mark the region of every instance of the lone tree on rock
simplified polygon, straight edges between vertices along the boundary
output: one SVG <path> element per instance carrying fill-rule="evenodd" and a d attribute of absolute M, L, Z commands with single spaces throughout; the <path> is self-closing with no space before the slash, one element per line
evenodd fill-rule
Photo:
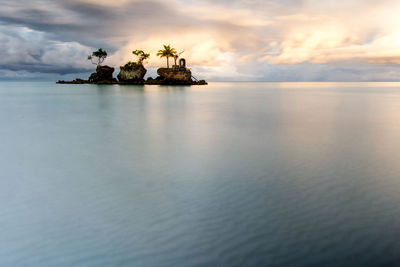
<path fill-rule="evenodd" d="M 149 58 L 150 56 L 150 54 L 148 53 L 146 53 L 142 50 L 136 50 L 132 51 L 133 54 L 137 56 L 138 59 L 137 63 L 143 65 L 143 61 Z"/>
<path fill-rule="evenodd" d="M 174 57 L 177 53 L 174 47 L 172 49 L 170 45 L 163 45 L 164 47 L 164 49 L 159 50 L 157 54 L 157 56 L 161 57 L 166 57 L 167 59 L 167 68 L 169 68 L 169 57 Z"/>
<path fill-rule="evenodd" d="M 94 64 L 98 66 L 99 66 L 103 63 L 107 56 L 107 52 L 101 48 L 96 51 L 93 52 L 91 56 L 90 54 L 88 57 L 88 61 L 89 60 Z"/>

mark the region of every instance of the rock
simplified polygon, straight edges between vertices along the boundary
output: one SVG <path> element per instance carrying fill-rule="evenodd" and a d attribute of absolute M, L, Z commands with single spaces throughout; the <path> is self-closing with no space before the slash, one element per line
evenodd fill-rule
<path fill-rule="evenodd" d="M 85 80 L 77 78 L 77 80 L 76 78 L 73 82 L 77 83 L 78 84 L 83 84 L 88 82 L 88 80 Z"/>
<path fill-rule="evenodd" d="M 163 82 L 161 78 L 159 79 L 154 79 L 151 77 L 149 77 L 145 82 L 145 84 L 154 85 L 159 85 L 163 83 L 161 82 Z M 159 78 L 158 76 L 157 78 Z"/>
<path fill-rule="evenodd" d="M 191 85 L 192 83 L 192 75 L 190 70 L 186 68 L 181 68 L 177 66 L 172 67 L 174 68 L 158 68 L 157 73 L 163 82 L 163 84 L 169 84 L 174 85 L 172 84 L 185 85 Z"/>
<path fill-rule="evenodd" d="M 72 81 L 68 81 L 60 80 L 56 83 L 61 84 L 83 84 L 88 83 L 88 80 L 85 80 L 77 78 L 78 79 L 76 79 Z"/>
<path fill-rule="evenodd" d="M 199 81 L 195 81 L 191 84 L 194 85 L 207 85 L 208 83 L 204 80 L 197 80 Z"/>
<path fill-rule="evenodd" d="M 72 81 L 66 81 L 60 80 L 56 83 L 63 84 L 83 84 L 87 83 L 94 84 L 132 84 L 141 85 L 145 84 L 154 85 L 207 85 L 207 82 L 203 80 L 192 80 L 192 75 L 190 69 L 182 66 L 174 66 L 171 68 L 160 68 L 157 70 L 158 76 L 154 79 L 150 76 L 145 82 L 144 77 L 147 71 L 142 64 L 130 62 L 123 66 L 120 67 L 120 72 L 118 75 L 118 80 L 113 77 L 114 68 L 107 66 L 97 66 L 96 70 L 97 71 L 91 74 L 88 80 L 84 80 L 78 78 Z"/>
<path fill-rule="evenodd" d="M 98 65 L 96 69 L 96 72 L 91 74 L 89 78 L 89 82 L 92 83 L 116 83 L 117 81 L 113 76 L 114 68 L 107 66 L 102 66 Z"/>
<path fill-rule="evenodd" d="M 147 71 L 142 64 L 134 63 L 135 62 L 130 62 L 125 65 L 120 67 L 120 72 L 117 77 L 120 82 L 127 83 L 143 83 L 144 81 L 144 77 Z"/>

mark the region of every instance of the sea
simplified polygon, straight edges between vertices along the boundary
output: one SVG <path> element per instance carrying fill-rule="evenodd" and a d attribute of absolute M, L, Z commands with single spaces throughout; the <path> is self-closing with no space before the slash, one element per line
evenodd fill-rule
<path fill-rule="evenodd" d="M 124 266 L 143 267 L 178 267 L 211 266 L 225 267 L 312 266 L 318 267 L 365 266 L 400 266 L 400 83 L 275 83 L 253 82 L 212 82 L 206 86 L 63 85 L 52 82 L 0 82 L 0 267 L 72 267 Z"/>

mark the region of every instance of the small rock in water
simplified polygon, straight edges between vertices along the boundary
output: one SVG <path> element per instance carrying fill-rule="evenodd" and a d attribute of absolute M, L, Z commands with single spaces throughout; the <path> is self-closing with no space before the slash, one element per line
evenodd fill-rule
<path fill-rule="evenodd" d="M 92 73 L 89 78 L 89 83 L 116 83 L 117 81 L 113 76 L 114 68 L 107 66 L 102 66 L 98 65 L 96 69 L 96 72 Z"/>
<path fill-rule="evenodd" d="M 142 64 L 131 62 L 130 62 L 125 65 L 120 67 L 120 72 L 117 77 L 120 82 L 125 83 L 143 83 L 144 81 L 144 77 L 147 71 Z"/>

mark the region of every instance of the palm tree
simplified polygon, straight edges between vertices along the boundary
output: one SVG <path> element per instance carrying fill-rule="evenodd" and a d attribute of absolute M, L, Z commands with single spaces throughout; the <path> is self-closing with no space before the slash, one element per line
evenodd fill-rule
<path fill-rule="evenodd" d="M 158 51 L 157 56 L 164 57 L 168 58 L 167 59 L 167 68 L 169 68 L 169 57 L 174 57 L 177 53 L 174 47 L 172 49 L 170 45 L 163 45 L 164 47 L 164 49 Z"/>

